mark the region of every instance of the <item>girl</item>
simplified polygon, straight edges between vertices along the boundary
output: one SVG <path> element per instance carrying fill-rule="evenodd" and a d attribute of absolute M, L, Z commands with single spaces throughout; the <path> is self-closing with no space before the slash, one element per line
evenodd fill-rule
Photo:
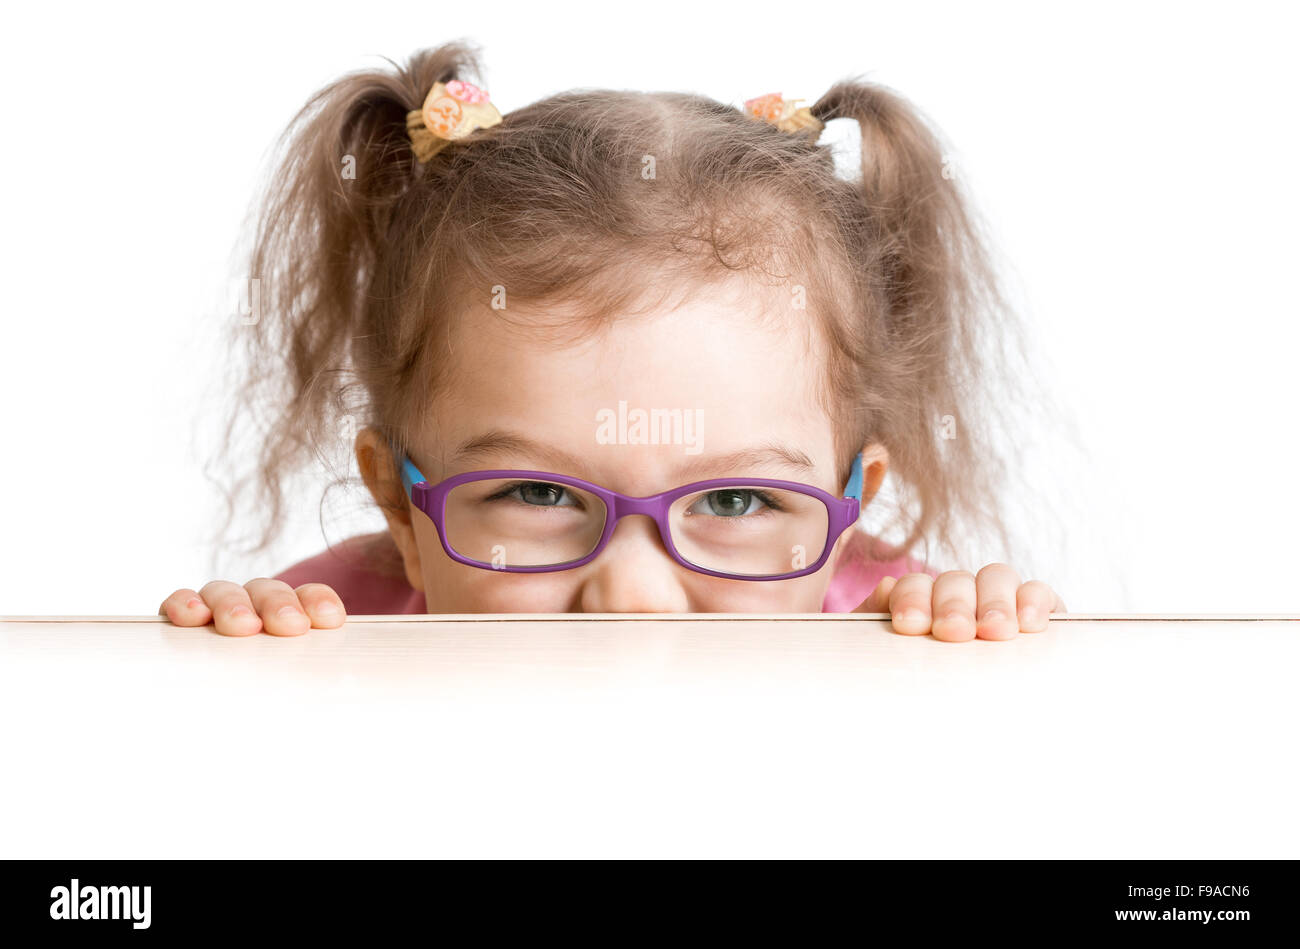
<path fill-rule="evenodd" d="M 285 132 L 286 155 L 259 217 L 249 271 L 261 297 L 236 328 L 249 352 L 241 406 L 251 418 L 269 409 L 253 481 L 269 514 L 258 550 L 280 529 L 287 474 L 344 432 L 388 531 L 353 539 L 269 578 L 176 590 L 159 610 L 178 626 L 213 624 L 219 633 L 295 635 L 357 613 L 552 612 L 890 612 L 895 631 L 955 641 L 1040 631 L 1064 604 L 1044 582 L 1022 580 L 1008 564 L 939 573 L 907 553 L 921 539 L 979 521 L 1001 531 L 993 490 L 1006 472 L 990 449 L 979 395 L 996 376 L 980 357 L 1005 317 L 986 253 L 934 135 L 908 103 L 876 84 L 839 82 L 809 108 L 767 94 L 736 108 L 693 94 L 577 90 L 501 115 L 471 78 L 482 75 L 475 50 L 459 42 L 415 54 L 403 68 L 349 75 L 316 94 Z M 887 470 L 912 494 L 904 542 L 891 546 L 859 529 L 857 514 L 879 496 Z M 825 122 L 848 117 L 861 127 L 861 175 L 837 175 L 830 145 L 818 143 Z"/>

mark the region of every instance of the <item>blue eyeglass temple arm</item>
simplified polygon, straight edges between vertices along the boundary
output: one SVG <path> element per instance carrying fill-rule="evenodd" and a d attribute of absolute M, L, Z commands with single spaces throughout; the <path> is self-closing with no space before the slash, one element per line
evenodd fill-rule
<path fill-rule="evenodd" d="M 845 489 L 844 497 L 861 500 L 863 481 L 863 474 L 860 454 L 855 454 L 848 483 Z M 414 484 L 427 481 L 413 463 L 406 456 L 402 454 L 401 469 L 401 475 L 406 494 L 410 496 Z"/>
<path fill-rule="evenodd" d="M 845 488 L 844 497 L 861 500 L 863 485 L 863 476 L 861 454 L 855 454 L 853 460 L 849 481 Z"/>
<path fill-rule="evenodd" d="M 413 485 L 427 480 L 419 471 L 413 463 L 403 454 L 401 457 L 401 476 L 404 487 L 408 497 L 411 496 Z"/>

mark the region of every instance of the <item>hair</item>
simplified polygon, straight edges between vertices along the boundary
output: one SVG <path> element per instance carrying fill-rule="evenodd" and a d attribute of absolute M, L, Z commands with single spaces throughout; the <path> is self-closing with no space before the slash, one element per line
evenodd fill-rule
<path fill-rule="evenodd" d="M 253 490 L 263 529 L 246 553 L 263 552 L 282 531 L 289 477 L 338 451 L 344 433 L 364 423 L 385 432 L 395 450 L 406 450 L 451 369 L 446 333 L 470 294 L 506 285 L 512 302 L 573 303 L 580 330 L 652 303 L 661 288 L 738 273 L 777 284 L 806 286 L 808 304 L 788 317 L 817 321 L 827 353 L 826 400 L 835 421 L 840 470 L 846 479 L 853 454 L 870 441 L 887 447 L 896 498 L 882 491 L 901 552 L 936 542 L 956 551 L 959 536 L 993 536 L 1010 548 L 997 496 L 1010 473 L 1006 449 L 1013 439 L 999 430 L 1017 380 L 1015 317 L 1000 291 L 981 228 L 948 165 L 941 137 L 916 108 L 882 85 L 854 79 L 836 83 L 809 108 L 823 122 L 849 118 L 861 129 L 860 171 L 837 172 L 834 149 L 816 134 L 786 132 L 703 95 L 577 88 L 505 113 L 503 122 L 450 143 L 425 164 L 415 160 L 405 123 L 435 82 L 483 77 L 478 51 L 463 41 L 417 52 L 403 65 L 348 74 L 312 96 L 278 142 L 279 165 L 260 205 L 246 271 L 261 284 L 257 322 L 230 328 L 247 355 L 226 435 L 230 445 L 241 419 L 255 432 L 256 458 L 226 493 L 228 528 L 242 492 Z M 654 177 L 642 172 L 653 155 Z"/>

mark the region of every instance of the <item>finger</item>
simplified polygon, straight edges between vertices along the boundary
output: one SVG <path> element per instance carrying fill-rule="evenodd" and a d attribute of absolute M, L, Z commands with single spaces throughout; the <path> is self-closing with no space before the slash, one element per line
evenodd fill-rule
<path fill-rule="evenodd" d="M 346 618 L 345 608 L 339 595 L 328 585 L 321 583 L 309 583 L 298 586 L 294 591 L 300 603 L 310 617 L 313 628 L 335 628 L 342 625 Z"/>
<path fill-rule="evenodd" d="M 263 624 L 263 631 L 276 636 L 294 636 L 303 634 L 310 629 L 310 619 L 303 609 L 293 588 L 283 581 L 263 577 L 254 579 L 244 585 L 255 609 Z"/>
<path fill-rule="evenodd" d="M 896 632 L 905 635 L 923 635 L 931 631 L 931 597 L 934 580 L 930 575 L 923 573 L 910 573 L 900 578 L 892 589 L 889 604 L 892 626 Z"/>
<path fill-rule="evenodd" d="M 261 630 L 262 624 L 253 607 L 246 590 L 237 583 L 217 580 L 207 584 L 198 592 L 211 611 L 213 625 L 218 634 L 233 636 L 243 636 L 255 634 Z"/>
<path fill-rule="evenodd" d="M 952 642 L 966 641 L 974 638 L 976 634 L 975 612 L 977 599 L 976 592 L 976 578 L 967 571 L 947 571 L 939 575 L 934 582 L 932 597 L 933 618 L 931 632 L 935 639 Z"/>
<path fill-rule="evenodd" d="M 1055 612 L 1060 599 L 1046 583 L 1036 580 L 1031 580 L 1021 585 L 1017 592 L 1017 611 L 1020 630 L 1024 632 L 1040 632 L 1049 626 L 1049 613 Z"/>
<path fill-rule="evenodd" d="M 164 600 L 159 609 L 159 614 L 165 616 L 173 625 L 189 627 L 206 625 L 211 619 L 211 611 L 196 591 L 186 588 L 177 590 Z"/>
<path fill-rule="evenodd" d="M 1020 586 L 1019 574 L 1007 564 L 995 563 L 986 565 L 976 574 L 976 597 L 977 637 L 986 640 L 1003 640 L 1015 638 L 1019 632 L 1019 624 L 1017 618 L 1017 591 Z"/>

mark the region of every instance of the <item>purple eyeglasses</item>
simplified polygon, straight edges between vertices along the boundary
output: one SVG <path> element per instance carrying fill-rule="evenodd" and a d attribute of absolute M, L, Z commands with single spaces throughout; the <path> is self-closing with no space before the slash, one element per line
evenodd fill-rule
<path fill-rule="evenodd" d="M 708 576 L 744 580 L 782 580 L 811 574 L 822 568 L 839 536 L 859 520 L 862 474 L 858 456 L 843 499 L 812 486 L 774 479 L 718 479 L 696 482 L 644 498 L 628 496 L 574 477 L 547 472 L 524 470 L 486 470 L 461 473 L 431 486 L 405 454 L 399 455 L 402 481 L 414 505 L 433 521 L 446 554 L 457 562 L 476 567 L 518 573 L 548 572 L 581 567 L 596 558 L 608 543 L 620 518 L 642 514 L 654 520 L 663 543 L 674 562 Z"/>

